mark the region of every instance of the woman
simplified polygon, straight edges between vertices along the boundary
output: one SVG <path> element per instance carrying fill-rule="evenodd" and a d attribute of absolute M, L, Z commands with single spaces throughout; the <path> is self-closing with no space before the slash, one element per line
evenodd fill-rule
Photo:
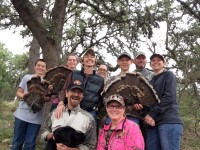
<path fill-rule="evenodd" d="M 66 59 L 66 67 L 71 70 L 74 71 L 72 70 L 77 70 L 77 66 L 79 62 L 78 57 L 74 54 L 72 53 L 68 55 Z M 51 97 L 52 105 L 50 110 L 51 112 L 55 109 L 56 109 L 59 102 L 59 96 L 57 95 L 52 95 Z M 64 102 L 67 103 L 67 101 Z"/>
<path fill-rule="evenodd" d="M 150 110 L 146 116 L 145 115 L 144 121 L 150 125 L 147 131 L 146 144 L 146 150 L 179 150 L 180 148 L 180 142 L 183 128 L 179 114 L 179 110 L 176 98 L 176 76 L 170 71 L 168 71 L 164 70 L 165 62 L 165 60 L 163 56 L 159 54 L 153 54 L 150 58 L 150 65 L 153 70 L 154 74 L 154 76 L 150 82 L 154 88 L 160 100 L 160 103 L 150 107 Z"/>
<path fill-rule="evenodd" d="M 106 101 L 106 110 L 111 120 L 110 124 L 107 125 L 105 124 L 103 129 L 101 130 L 99 134 L 98 141 L 97 150 L 144 150 L 144 140 L 141 132 L 138 125 L 132 121 L 128 120 L 124 115 L 125 109 L 125 104 L 124 99 L 122 96 L 115 94 L 117 95 L 110 95 Z"/>

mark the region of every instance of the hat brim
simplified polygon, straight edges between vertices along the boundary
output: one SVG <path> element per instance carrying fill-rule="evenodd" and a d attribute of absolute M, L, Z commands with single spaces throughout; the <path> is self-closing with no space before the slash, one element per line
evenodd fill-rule
<path fill-rule="evenodd" d="M 88 49 L 90 50 L 87 50 L 85 54 L 84 55 L 84 56 L 88 54 L 89 54 L 95 57 L 95 53 L 93 49 Z"/>
<path fill-rule="evenodd" d="M 130 56 L 126 54 L 123 54 L 119 56 L 118 59 L 119 60 L 123 57 L 128 57 L 130 59 L 132 58 Z"/>
<path fill-rule="evenodd" d="M 139 57 L 140 56 L 144 56 L 146 59 L 146 55 L 144 54 L 138 54 L 138 56 L 137 54 L 135 58 Z"/>
<path fill-rule="evenodd" d="M 152 61 L 152 59 L 156 57 L 160 58 L 164 63 L 165 61 L 165 60 L 163 56 L 159 54 L 154 54 L 150 57 L 150 61 Z"/>
<path fill-rule="evenodd" d="M 82 88 L 79 86 L 73 86 L 68 90 L 78 89 L 82 91 L 83 92 L 84 91 L 83 88 Z"/>
<path fill-rule="evenodd" d="M 126 105 L 116 100 L 110 100 L 106 102 L 106 107 L 109 103 L 114 102 L 116 102 L 123 106 L 124 106 Z"/>

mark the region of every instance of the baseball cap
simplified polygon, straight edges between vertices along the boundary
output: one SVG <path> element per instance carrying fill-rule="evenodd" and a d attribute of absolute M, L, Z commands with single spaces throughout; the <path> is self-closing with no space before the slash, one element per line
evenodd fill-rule
<path fill-rule="evenodd" d="M 155 53 L 152 55 L 151 54 L 150 61 L 155 57 L 156 57 L 160 58 L 164 63 L 165 61 L 165 57 L 164 59 L 163 55 Z"/>
<path fill-rule="evenodd" d="M 130 58 L 131 59 L 132 59 L 130 54 L 126 52 L 121 53 L 118 57 L 118 60 L 121 59 L 122 56 L 126 56 Z"/>
<path fill-rule="evenodd" d="M 125 106 L 124 98 L 118 94 L 116 94 L 109 96 L 106 100 L 106 107 L 108 103 L 112 101 L 115 101 L 119 103 L 123 106 Z"/>
<path fill-rule="evenodd" d="M 68 87 L 68 90 L 79 89 L 82 91 L 84 91 L 84 86 L 81 82 L 80 80 L 75 80 L 71 81 Z"/>
<path fill-rule="evenodd" d="M 144 52 L 140 51 L 138 51 L 135 58 L 136 58 L 141 55 L 143 55 L 146 59 L 146 54 Z"/>
<path fill-rule="evenodd" d="M 93 49 L 91 48 L 89 48 L 85 53 L 83 56 L 83 57 L 88 54 L 89 54 L 95 57 L 95 53 Z"/>

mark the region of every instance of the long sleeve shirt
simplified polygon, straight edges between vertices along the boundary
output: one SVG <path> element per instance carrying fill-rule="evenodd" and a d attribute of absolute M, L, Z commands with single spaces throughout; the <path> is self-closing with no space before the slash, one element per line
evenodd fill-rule
<path fill-rule="evenodd" d="M 41 140 L 44 142 L 48 134 L 54 131 L 58 128 L 60 127 L 69 126 L 73 128 L 77 131 L 79 131 L 85 134 L 86 138 L 84 143 L 78 146 L 79 149 L 82 150 L 94 150 L 96 146 L 97 137 L 96 132 L 96 128 L 94 119 L 92 115 L 85 111 L 80 108 L 80 106 L 77 106 L 77 107 L 70 111 L 70 114 L 67 107 L 65 111 L 60 119 L 57 119 L 55 116 L 55 111 L 54 111 L 48 116 L 46 121 L 45 124 L 44 131 L 41 136 Z"/>
<path fill-rule="evenodd" d="M 176 76 L 170 71 L 165 71 L 161 73 L 153 77 L 153 78 L 150 82 L 153 87 L 155 90 L 160 100 L 160 103 L 153 105 L 150 109 L 149 115 L 156 120 L 156 125 L 159 125 L 165 123 L 181 123 L 181 120 L 179 114 L 179 108 L 177 103 L 176 94 L 177 94 L 176 91 L 177 84 L 176 86 L 177 81 L 176 80 Z"/>
<path fill-rule="evenodd" d="M 144 140 L 140 129 L 138 125 L 132 121 L 128 120 L 129 119 L 125 119 L 121 121 L 116 129 L 112 131 L 110 131 L 111 124 L 107 125 L 104 125 L 104 128 L 100 131 L 98 139 L 97 149 L 95 150 L 105 150 L 107 146 L 107 150 L 135 150 L 133 149 L 140 150 L 144 150 Z M 112 133 L 109 133 L 110 132 Z"/>

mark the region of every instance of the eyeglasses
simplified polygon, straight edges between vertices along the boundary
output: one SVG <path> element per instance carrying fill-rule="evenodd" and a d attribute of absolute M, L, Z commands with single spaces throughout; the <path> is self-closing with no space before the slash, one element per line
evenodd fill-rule
<path fill-rule="evenodd" d="M 104 69 L 99 68 L 98 70 L 102 72 L 108 72 L 106 71 L 108 70 Z"/>
<path fill-rule="evenodd" d="M 114 109 L 114 108 L 118 110 L 122 109 L 123 108 L 125 107 L 121 105 L 113 105 L 111 104 L 106 106 L 108 107 L 106 108 L 110 109 Z"/>

